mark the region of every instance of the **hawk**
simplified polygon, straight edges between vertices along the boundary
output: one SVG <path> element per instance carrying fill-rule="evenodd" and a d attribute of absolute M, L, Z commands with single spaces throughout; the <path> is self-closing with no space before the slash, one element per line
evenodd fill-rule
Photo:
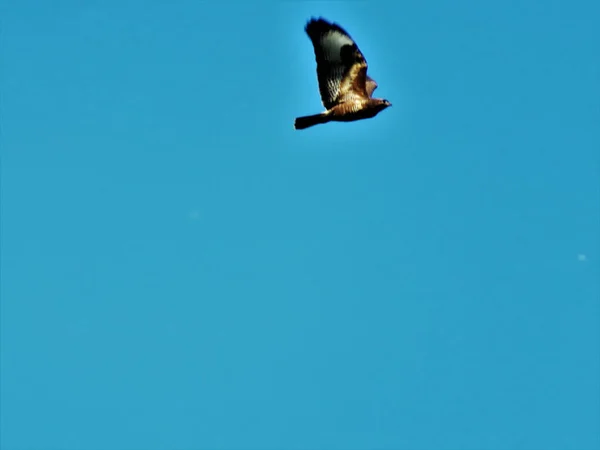
<path fill-rule="evenodd" d="M 392 105 L 388 100 L 372 98 L 373 91 L 378 87 L 377 83 L 367 75 L 367 63 L 363 55 L 354 41 L 346 31 L 336 23 L 331 23 L 321 18 L 311 18 L 305 26 L 305 31 L 313 44 L 317 68 L 317 77 L 321 99 L 326 111 L 319 114 L 295 118 L 294 128 L 299 130 L 333 121 L 348 122 L 375 117 L 379 112 Z"/>

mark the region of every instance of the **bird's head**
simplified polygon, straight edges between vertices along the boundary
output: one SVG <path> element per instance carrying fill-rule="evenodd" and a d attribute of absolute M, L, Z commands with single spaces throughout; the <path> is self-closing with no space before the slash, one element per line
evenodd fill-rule
<path fill-rule="evenodd" d="M 386 99 L 375 99 L 375 101 L 374 105 L 378 112 L 383 110 L 393 105 Z"/>

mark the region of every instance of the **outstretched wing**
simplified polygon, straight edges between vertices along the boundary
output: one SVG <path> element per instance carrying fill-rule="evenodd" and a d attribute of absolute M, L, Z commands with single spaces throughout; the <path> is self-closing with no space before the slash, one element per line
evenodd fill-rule
<path fill-rule="evenodd" d="M 347 32 L 337 24 L 328 22 L 322 18 L 316 19 L 312 18 L 307 24 L 305 30 L 313 44 L 317 68 L 317 75 L 322 102 L 325 108 L 329 109 L 341 101 L 359 97 L 368 97 L 366 85 L 367 75 L 366 77 L 367 62 L 356 44 Z"/>

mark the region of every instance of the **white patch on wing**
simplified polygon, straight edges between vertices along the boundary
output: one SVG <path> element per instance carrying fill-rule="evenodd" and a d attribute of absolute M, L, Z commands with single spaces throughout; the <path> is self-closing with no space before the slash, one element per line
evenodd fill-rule
<path fill-rule="evenodd" d="M 326 82 L 327 100 L 322 103 L 332 103 L 339 97 L 340 83 L 347 67 L 342 64 L 341 53 L 341 48 L 345 45 L 354 45 L 353 40 L 346 35 L 335 30 L 331 30 L 320 36 L 319 43 L 323 52 L 325 61 L 329 62 L 329 71 Z"/>
<path fill-rule="evenodd" d="M 327 60 L 333 63 L 341 63 L 341 48 L 345 45 L 353 45 L 354 43 L 349 37 L 336 31 L 331 31 L 321 36 L 320 42 L 326 59 Z"/>
<path fill-rule="evenodd" d="M 336 100 L 339 94 L 340 84 L 342 78 L 344 73 L 344 68 L 338 65 L 330 72 L 327 79 L 327 83 L 328 101 L 323 103 L 332 102 Z"/>

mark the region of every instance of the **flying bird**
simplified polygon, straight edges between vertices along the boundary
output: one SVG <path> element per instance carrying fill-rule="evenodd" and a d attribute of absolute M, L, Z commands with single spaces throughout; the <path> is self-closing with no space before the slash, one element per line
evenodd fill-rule
<path fill-rule="evenodd" d="M 348 33 L 336 23 L 331 23 L 322 18 L 311 18 L 305 26 L 305 31 L 313 44 L 317 68 L 317 77 L 321 99 L 326 111 L 319 114 L 295 118 L 294 128 L 299 130 L 332 121 L 347 122 L 371 118 L 391 105 L 390 101 L 384 99 L 372 98 L 373 91 L 378 87 L 377 83 L 367 75 L 367 62 L 357 45 Z"/>

